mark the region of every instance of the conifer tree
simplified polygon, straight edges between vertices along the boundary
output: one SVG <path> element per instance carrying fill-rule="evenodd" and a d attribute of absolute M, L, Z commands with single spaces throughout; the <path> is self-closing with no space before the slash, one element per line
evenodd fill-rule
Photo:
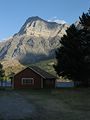
<path fill-rule="evenodd" d="M 81 17 L 79 17 L 80 21 L 80 22 L 83 26 L 87 28 L 88 27 L 90 27 L 90 7 L 87 13 L 83 13 Z"/>
<path fill-rule="evenodd" d="M 66 35 L 64 35 L 61 39 L 60 44 L 61 44 L 60 48 L 57 49 L 56 54 L 56 58 L 57 62 L 56 65 L 54 65 L 55 70 L 59 76 L 65 77 L 70 79 L 74 81 L 80 81 L 84 86 L 88 86 L 88 84 L 90 81 L 90 29 L 86 29 L 89 28 L 90 18 L 90 13 L 86 13 L 85 15 L 84 13 L 80 19 L 81 24 L 84 26 L 82 29 L 78 30 L 78 27 L 77 29 L 73 23 L 68 29 L 67 28 Z"/>

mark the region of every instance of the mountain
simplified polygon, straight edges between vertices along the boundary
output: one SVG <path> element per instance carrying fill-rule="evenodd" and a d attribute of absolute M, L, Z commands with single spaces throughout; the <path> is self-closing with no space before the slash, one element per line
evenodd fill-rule
<path fill-rule="evenodd" d="M 66 35 L 66 29 L 70 26 L 66 24 L 59 24 L 55 22 L 49 22 L 40 18 L 41 17 L 35 16 L 35 17 L 31 17 L 27 19 L 23 26 L 21 28 L 19 32 L 15 34 L 11 37 L 5 41 L 0 43 L 0 60 L 9 60 L 14 59 L 26 64 L 29 63 L 33 63 L 42 60 L 52 58 L 55 56 L 55 49 L 60 45 L 59 42 L 61 38 L 65 33 Z"/>
<path fill-rule="evenodd" d="M 81 25 L 79 20 L 74 23 L 74 24 L 76 28 L 80 30 L 81 29 L 84 27 Z"/>

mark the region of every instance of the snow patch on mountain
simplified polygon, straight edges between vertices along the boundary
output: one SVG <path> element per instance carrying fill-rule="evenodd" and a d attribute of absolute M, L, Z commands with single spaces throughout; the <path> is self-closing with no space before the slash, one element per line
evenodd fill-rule
<path fill-rule="evenodd" d="M 57 17 L 54 17 L 50 19 L 49 18 L 48 22 L 55 22 L 59 24 L 65 24 L 67 22 L 62 19 L 58 19 Z"/>

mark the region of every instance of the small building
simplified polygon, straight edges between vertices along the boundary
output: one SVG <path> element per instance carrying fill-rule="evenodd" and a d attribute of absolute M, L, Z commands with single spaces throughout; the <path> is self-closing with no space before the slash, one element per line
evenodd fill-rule
<path fill-rule="evenodd" d="M 12 83 L 14 88 L 19 88 L 17 89 L 22 88 L 54 88 L 55 87 L 55 83 L 56 77 L 43 70 L 38 67 L 34 66 L 30 67 L 28 67 L 23 70 L 15 75 L 14 74 L 13 82 Z"/>

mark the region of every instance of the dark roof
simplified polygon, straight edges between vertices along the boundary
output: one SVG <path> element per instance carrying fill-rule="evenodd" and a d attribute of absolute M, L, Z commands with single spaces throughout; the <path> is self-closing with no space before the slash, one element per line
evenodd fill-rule
<path fill-rule="evenodd" d="M 56 76 L 53 75 L 47 72 L 36 66 L 30 66 L 29 68 L 31 69 L 38 74 L 44 78 L 49 79 L 56 79 Z"/>

